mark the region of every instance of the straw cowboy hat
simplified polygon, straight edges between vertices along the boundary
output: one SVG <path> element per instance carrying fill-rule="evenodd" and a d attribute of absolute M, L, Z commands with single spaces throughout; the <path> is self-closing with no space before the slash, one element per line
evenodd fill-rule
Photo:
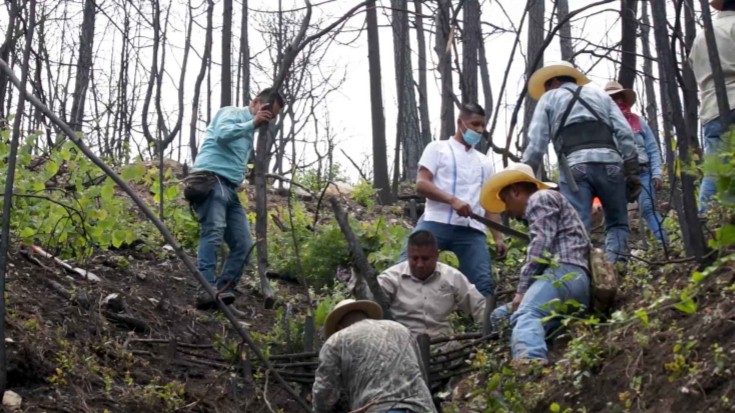
<path fill-rule="evenodd" d="M 515 183 L 526 182 L 534 183 L 540 189 L 549 189 L 558 187 L 555 183 L 549 182 L 542 182 L 536 178 L 531 167 L 525 164 L 520 163 L 510 165 L 502 171 L 490 177 L 483 186 L 481 192 L 481 204 L 486 211 L 490 213 L 500 213 L 506 211 L 506 205 L 500 198 L 499 193 L 506 187 Z"/>
<path fill-rule="evenodd" d="M 606 84 L 604 89 L 611 97 L 619 93 L 623 95 L 625 99 L 628 106 L 632 107 L 636 101 L 637 97 L 636 92 L 630 89 L 626 89 L 619 83 L 615 81 L 611 81 Z"/>
<path fill-rule="evenodd" d="M 325 333 L 327 338 L 336 332 L 337 326 L 343 317 L 347 314 L 354 311 L 363 311 L 369 318 L 379 320 L 383 318 L 383 312 L 381 307 L 375 302 L 367 300 L 363 300 L 345 299 L 338 303 L 335 307 L 329 314 L 326 319 L 324 326 Z"/>
<path fill-rule="evenodd" d="M 530 78 L 528 82 L 528 94 L 535 100 L 539 100 L 545 92 L 545 83 L 552 78 L 563 76 L 568 76 L 574 78 L 579 86 L 589 83 L 589 79 L 569 62 L 566 61 L 550 62 L 542 68 L 535 71 Z"/>

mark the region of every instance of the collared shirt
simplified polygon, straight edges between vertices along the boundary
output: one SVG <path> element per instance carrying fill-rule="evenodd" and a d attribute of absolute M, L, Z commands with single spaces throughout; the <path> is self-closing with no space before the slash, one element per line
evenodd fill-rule
<path fill-rule="evenodd" d="M 644 119 L 640 118 L 641 126 L 641 132 L 634 134 L 638 151 L 638 160 L 641 165 L 647 165 L 651 172 L 651 176 L 657 178 L 662 178 L 662 165 L 660 149 L 657 141 L 649 125 Z"/>
<path fill-rule="evenodd" d="M 525 211 L 525 217 L 529 224 L 529 235 L 531 240 L 527 250 L 527 259 L 521 271 L 517 292 L 522 294 L 526 292 L 531 283 L 534 276 L 540 275 L 553 259 L 560 263 L 576 265 L 585 269 L 589 270 L 589 250 L 590 246 L 583 224 L 574 208 L 562 194 L 553 190 L 540 190 L 529 197 L 528 203 Z"/>
<path fill-rule="evenodd" d="M 248 108 L 230 107 L 223 107 L 217 113 L 208 126 L 205 138 L 200 148 L 193 167 L 194 171 L 208 171 L 213 172 L 229 181 L 234 185 L 239 185 L 243 180 L 253 143 L 255 126 L 254 125 L 254 117 Z"/>
<path fill-rule="evenodd" d="M 467 150 L 465 146 L 451 136 L 448 140 L 431 142 L 424 150 L 419 162 L 420 167 L 425 168 L 433 174 L 433 183 L 442 190 L 468 203 L 472 208 L 473 212 L 481 216 L 485 216 L 485 212 L 480 203 L 480 196 L 482 184 L 494 174 L 494 169 L 490 158 L 473 148 Z M 486 229 L 484 225 L 468 217 L 459 217 L 449 204 L 427 199 L 423 219 L 429 221 L 474 228 L 484 232 Z"/>
<path fill-rule="evenodd" d="M 485 300 L 481 293 L 467 279 L 461 272 L 446 264 L 438 263 L 435 272 L 425 280 L 422 281 L 412 276 L 408 262 L 404 261 L 384 271 L 378 278 L 378 282 L 389 300 L 391 311 L 396 321 L 409 328 L 414 335 L 427 334 L 432 338 L 454 334 L 454 332 L 448 319 L 452 312 L 459 310 L 467 316 L 471 316 L 478 323 L 482 322 L 485 308 Z"/>
<path fill-rule="evenodd" d="M 704 30 L 698 32 L 691 49 L 689 59 L 699 87 L 701 104 L 700 109 L 700 119 L 703 124 L 719 117 L 719 112 L 716 94 L 714 78 L 712 73 Z M 735 11 L 721 11 L 713 21 L 713 28 L 718 52 L 726 86 L 730 108 L 735 110 Z"/>
<path fill-rule="evenodd" d="M 536 107 L 528 130 L 528 145 L 522 156 L 521 162 L 533 165 L 540 165 L 543 157 L 546 153 L 550 142 L 560 127 L 582 122 L 597 121 L 596 117 L 579 102 L 575 103 L 564 125 L 560 125 L 564 113 L 572 97 L 578 85 L 571 83 L 565 83 L 559 88 L 551 90 L 543 94 Z M 578 150 L 570 154 L 567 158 L 568 164 L 572 166 L 581 163 L 618 163 L 625 159 L 630 159 L 637 154 L 632 130 L 619 108 L 603 90 L 594 85 L 585 85 L 579 95 L 595 110 L 602 121 L 610 126 L 618 151 L 608 148 L 595 148 Z"/>
<path fill-rule="evenodd" d="M 322 346 L 319 356 L 319 363 L 313 387 L 313 407 L 315 413 L 332 413 L 342 395 L 349 400 L 350 410 L 355 410 L 369 404 L 372 400 L 378 403 L 367 409 L 367 413 L 381 413 L 391 409 L 410 409 L 418 413 L 436 412 L 429 390 L 423 379 L 417 343 L 407 328 L 395 322 L 386 320 L 363 320 L 333 334 Z"/>

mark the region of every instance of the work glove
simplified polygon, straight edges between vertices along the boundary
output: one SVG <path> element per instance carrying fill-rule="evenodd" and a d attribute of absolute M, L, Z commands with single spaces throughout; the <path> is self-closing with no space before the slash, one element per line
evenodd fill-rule
<path fill-rule="evenodd" d="M 640 176 L 641 169 L 637 157 L 632 157 L 624 161 L 623 167 L 626 185 L 626 196 L 629 203 L 636 202 L 642 190 L 642 182 Z"/>

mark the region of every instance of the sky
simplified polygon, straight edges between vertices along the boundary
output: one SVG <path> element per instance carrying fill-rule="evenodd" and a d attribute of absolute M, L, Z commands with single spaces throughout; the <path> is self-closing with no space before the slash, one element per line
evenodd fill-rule
<path fill-rule="evenodd" d="M 372 142 L 367 42 L 364 26 L 365 14 L 361 12 L 348 21 L 343 31 L 329 47 L 322 58 L 308 70 L 318 74 L 334 72 L 345 80 L 339 88 L 327 96 L 316 115 L 322 132 L 327 123 L 337 137 L 338 145 L 334 155 L 352 182 L 358 178 L 358 174 L 341 151 L 371 172 Z M 490 81 L 496 102 L 502 99 L 493 141 L 504 147 L 508 122 L 518 95 L 524 84 L 526 34 L 524 29 L 518 51 L 511 57 L 516 27 L 520 20 L 527 1 L 520 0 L 481 0 L 483 32 L 488 33 L 491 25 L 510 30 L 506 33 L 487 36 L 485 43 L 489 64 Z M 188 132 L 194 83 L 199 67 L 204 41 L 204 0 L 170 0 L 170 16 L 173 23 L 168 33 L 167 72 L 163 103 L 165 109 L 172 118 L 178 113 L 176 91 L 182 58 L 189 1 L 197 8 L 193 40 L 193 50 L 190 56 L 186 75 L 182 142 L 175 142 L 175 147 L 181 147 L 184 157 L 188 158 Z M 596 44 L 612 47 L 620 40 L 619 0 L 587 10 L 572 21 L 572 36 L 575 52 Z M 396 135 L 397 99 L 393 58 L 394 54 L 388 0 L 378 0 L 383 98 L 389 161 L 392 157 Z M 104 94 L 110 69 L 120 65 L 114 60 L 118 57 L 120 17 L 113 14 L 120 1 L 105 0 L 97 4 L 109 14 L 99 13 L 97 18 L 94 65 L 98 92 Z M 253 90 L 267 86 L 272 82 L 272 71 L 267 54 L 276 52 L 266 47 L 273 40 L 260 32 L 263 20 L 277 10 L 279 0 L 249 0 L 250 19 L 249 36 L 251 53 L 256 64 L 250 64 L 253 71 Z M 433 139 L 438 139 L 439 117 L 439 81 L 434 50 L 433 20 L 428 18 L 424 20 L 426 30 L 428 65 L 428 100 Z M 618 69 L 614 63 L 583 53 L 575 60 L 578 67 L 600 86 L 616 77 Z M 81 2 L 69 2 L 67 16 L 72 16 L 65 28 L 59 26 L 46 40 L 60 48 L 64 37 L 66 50 L 77 51 L 69 43 L 78 39 Z M 323 27 L 361 2 L 357 0 L 312 0 L 315 5 L 312 20 Z M 223 7 L 221 1 L 215 1 L 214 22 L 212 87 L 214 112 L 219 102 L 219 74 L 221 31 Z M 135 58 L 141 68 L 150 69 L 151 47 L 139 48 Z M 234 0 L 233 48 L 239 43 L 240 1 Z M 560 56 L 558 39 L 554 39 L 545 53 L 546 62 L 558 60 Z M 313 160 L 315 156 L 313 146 L 300 144 L 301 162 Z M 304 0 L 280 0 L 284 10 L 303 9 Z M 416 37 L 412 29 L 411 50 L 414 74 L 417 68 Z M 512 58 L 505 94 L 498 96 L 508 61 Z M 589 5 L 589 0 L 569 0 L 570 11 Z M 555 2 L 546 0 L 546 28 Z M 314 139 L 313 126 L 301 132 L 305 140 Z M 199 141 L 203 138 L 206 124 L 199 122 Z M 150 4 L 141 3 L 142 13 L 149 13 Z M 0 26 L 6 27 L 7 16 L 0 14 Z M 497 156 L 493 156 L 497 170 L 502 165 Z M 142 43 L 149 42 L 147 34 L 141 33 Z M 618 52 L 612 52 L 611 57 L 618 59 Z M 459 92 L 455 73 L 455 91 Z M 424 13 L 430 13 L 429 8 L 424 6 Z M 407 2 L 412 11 L 414 2 Z M 643 84 L 636 81 L 636 90 Z M 235 54 L 232 65 L 238 62 Z M 142 70 L 139 76 L 148 76 Z"/>

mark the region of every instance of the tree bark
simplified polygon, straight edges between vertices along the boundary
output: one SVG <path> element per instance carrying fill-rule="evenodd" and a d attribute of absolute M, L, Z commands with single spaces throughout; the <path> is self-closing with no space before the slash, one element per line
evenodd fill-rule
<path fill-rule="evenodd" d="M 638 24 L 637 17 L 637 6 L 638 0 L 621 0 L 621 12 L 622 22 L 621 27 L 622 31 L 621 38 L 621 66 L 619 74 L 618 81 L 624 88 L 632 88 L 636 77 L 636 59 L 637 29 Z"/>
<path fill-rule="evenodd" d="M 451 30 L 450 26 L 451 16 L 451 0 L 438 0 L 438 5 L 435 18 L 436 34 L 436 39 L 435 50 L 438 60 L 438 70 L 441 80 L 441 86 L 440 127 L 439 138 L 443 140 L 448 139 L 455 134 L 455 123 L 453 81 L 453 77 L 451 61 Z"/>
<path fill-rule="evenodd" d="M 464 16 L 464 27 L 462 41 L 462 69 L 460 86 L 461 90 L 463 103 L 478 103 L 478 57 L 479 43 L 482 41 L 480 33 L 480 5 L 478 0 L 465 0 L 463 12 Z"/>
<path fill-rule="evenodd" d="M 197 136 L 197 125 L 199 117 L 199 111 L 201 88 L 208 66 L 208 62 L 211 58 L 212 34 L 212 21 L 214 5 L 214 0 L 207 0 L 207 22 L 205 40 L 204 51 L 201 62 L 200 69 L 195 82 L 189 133 L 189 145 L 193 163 L 198 153 Z"/>
<path fill-rule="evenodd" d="M 381 203 L 385 205 L 391 203 L 393 199 L 388 172 L 386 136 L 382 91 L 382 82 L 380 58 L 379 33 L 377 19 L 376 2 L 374 0 L 367 4 L 366 17 L 368 48 L 368 55 L 370 87 L 372 129 L 373 165 L 373 187 L 377 189 Z"/>
<path fill-rule="evenodd" d="M 419 108 L 421 127 L 421 136 L 424 147 L 432 141 L 431 132 L 431 128 L 429 114 L 428 96 L 427 75 L 427 63 L 426 44 L 423 20 L 422 4 L 422 0 L 414 0 L 415 10 L 415 22 L 417 37 L 418 59 L 418 80 Z"/>
<path fill-rule="evenodd" d="M 681 66 L 682 70 L 682 94 L 684 102 L 685 122 L 687 129 L 687 135 L 690 141 L 691 146 L 696 152 L 699 147 L 698 132 L 699 128 L 698 119 L 698 98 L 696 78 L 687 58 L 682 58 L 682 62 Z M 683 5 L 684 21 L 685 30 L 684 37 L 684 45 L 681 56 L 686 56 L 691 47 L 696 36 L 696 22 L 694 14 L 694 0 L 684 0 L 682 4 Z M 680 24 L 674 25 L 679 28 Z"/>
<path fill-rule="evenodd" d="M 528 6 L 529 13 L 528 17 L 529 21 L 528 27 L 527 50 L 526 80 L 530 79 L 531 75 L 539 68 L 543 66 L 544 62 L 543 56 L 544 28 L 545 0 L 528 0 Z M 526 148 L 528 140 L 528 128 L 536 107 L 536 101 L 532 99 L 526 99 L 524 107 L 524 124 L 523 140 L 520 148 Z M 538 61 L 538 64 L 534 65 L 536 56 L 542 56 Z"/>
<path fill-rule="evenodd" d="M 480 76 L 483 92 L 484 100 L 483 104 L 486 114 L 485 121 L 487 126 L 493 114 L 493 95 L 490 81 L 489 68 L 484 41 L 484 40 L 479 41 L 479 58 Z M 483 153 L 486 153 L 492 146 L 490 140 L 492 140 L 492 134 L 487 133 L 482 141 L 478 144 L 477 149 Z M 480 38 L 482 39 L 482 30 L 480 29 Z"/>
<path fill-rule="evenodd" d="M 221 88 L 221 106 L 232 106 L 232 78 L 231 55 L 233 8 L 233 0 L 224 0 L 223 17 L 222 44 Z"/>
<path fill-rule="evenodd" d="M 30 0 L 29 4 L 28 19 L 25 34 L 25 43 L 22 61 L 22 74 L 19 97 L 12 132 L 10 150 L 7 159 L 8 166 L 4 191 L 2 228 L 0 234 L 0 391 L 4 394 L 7 383 L 7 361 L 5 345 L 5 310 L 6 304 L 5 297 L 6 289 L 5 284 L 7 267 L 8 253 L 11 241 L 10 234 L 13 190 L 17 155 L 21 132 L 20 128 L 23 117 L 26 98 L 26 85 L 28 81 L 30 68 L 29 62 L 32 46 L 33 34 L 35 29 L 36 11 L 36 0 Z"/>
<path fill-rule="evenodd" d="M 242 101 L 243 105 L 249 104 L 250 98 L 250 53 L 248 35 L 248 0 L 242 0 L 241 30 L 240 45 L 241 63 L 239 70 L 242 70 L 242 81 L 241 90 L 236 93 L 242 93 Z"/>
<path fill-rule="evenodd" d="M 640 102 L 645 105 L 645 109 L 647 121 L 660 145 L 660 132 L 658 122 L 658 105 L 656 99 L 656 94 L 654 85 L 653 68 L 653 59 L 650 46 L 650 20 L 648 12 L 648 1 L 643 1 L 641 7 L 642 7 L 641 18 L 641 40 L 643 56 L 644 88 L 645 87 L 646 102 Z M 672 159 L 668 157 L 668 148 L 666 160 Z"/>
<path fill-rule="evenodd" d="M 10 12 L 8 18 L 8 26 L 4 42 L 0 48 L 0 57 L 5 61 L 9 61 L 10 52 L 14 50 L 17 41 L 16 34 L 16 22 L 20 9 L 20 1 L 12 1 L 10 4 Z M 5 119 L 5 106 L 1 103 L 6 102 L 6 96 L 8 88 L 8 77 L 4 73 L 0 73 L 0 119 Z"/>
<path fill-rule="evenodd" d="M 666 3 L 653 1 L 651 5 L 652 18 L 654 23 L 654 35 L 658 52 L 659 64 L 660 82 L 662 89 L 662 99 L 668 100 L 668 106 L 665 115 L 673 125 L 677 136 L 682 137 L 678 141 L 678 151 L 680 166 L 680 177 L 682 188 L 682 201 L 679 219 L 686 251 L 691 255 L 701 260 L 704 255 L 706 246 L 701 226 L 698 219 L 695 195 L 695 177 L 687 173 L 688 168 L 686 166 L 690 164 L 689 141 L 687 137 L 687 128 L 682 115 L 683 113 L 681 102 L 679 97 L 675 74 L 676 66 L 668 39 L 669 34 L 667 28 Z"/>
<path fill-rule="evenodd" d="M 74 92 L 70 120 L 70 126 L 77 132 L 81 131 L 84 115 L 85 100 L 90 78 L 90 72 L 93 63 L 92 61 L 94 37 L 96 12 L 95 0 L 85 0 L 82 25 L 80 34 L 79 55 L 75 80 Z"/>
<path fill-rule="evenodd" d="M 556 0 L 557 10 L 557 21 L 563 22 L 559 30 L 561 55 L 562 60 L 568 61 L 574 64 L 574 51 L 572 42 L 571 27 L 569 21 L 564 21 L 569 13 L 569 7 L 568 0 Z"/>
<path fill-rule="evenodd" d="M 392 10 L 392 22 L 397 93 L 398 99 L 397 140 L 403 144 L 403 176 L 406 181 L 413 182 L 417 178 L 418 162 L 424 147 L 421 139 L 412 70 L 408 12 L 405 8 L 405 2 L 400 0 L 391 0 Z M 398 183 L 394 181 L 394 186 Z"/>

